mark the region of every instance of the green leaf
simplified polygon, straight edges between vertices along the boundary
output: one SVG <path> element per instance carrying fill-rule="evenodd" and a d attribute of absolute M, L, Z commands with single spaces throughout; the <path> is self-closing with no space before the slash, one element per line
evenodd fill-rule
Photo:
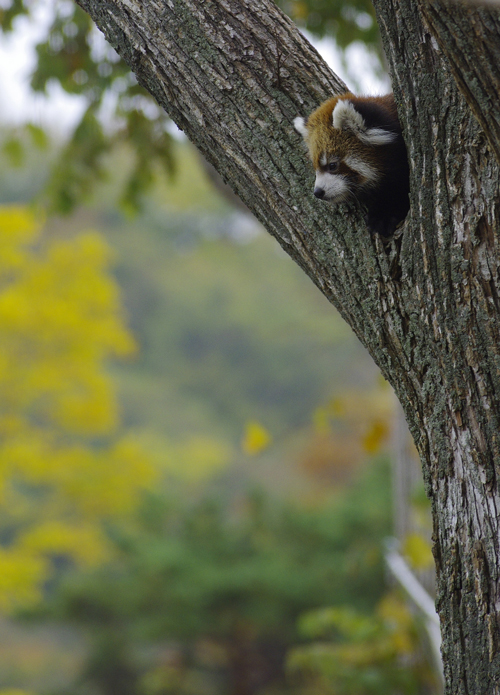
<path fill-rule="evenodd" d="M 14 136 L 5 141 L 2 148 L 3 152 L 8 158 L 11 165 L 15 167 L 19 167 L 23 165 L 24 161 L 24 147 L 20 139 Z"/>
<path fill-rule="evenodd" d="M 40 149 L 45 149 L 48 147 L 49 141 L 48 135 L 44 129 L 40 127 L 30 123 L 26 124 L 26 129 L 28 132 L 34 145 Z"/>

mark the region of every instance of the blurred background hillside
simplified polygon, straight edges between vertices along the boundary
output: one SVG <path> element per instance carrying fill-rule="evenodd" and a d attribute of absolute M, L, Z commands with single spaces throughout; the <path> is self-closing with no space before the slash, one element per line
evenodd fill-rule
<path fill-rule="evenodd" d="M 2 240 L 0 270 L 0 695 L 432 695 L 440 690 L 421 619 L 387 575 L 383 561 L 383 541 L 394 532 L 391 451 L 394 398 L 367 354 L 330 304 L 257 223 L 214 185 L 197 153 L 155 107 L 75 5 L 66 1 L 15 2 L 2 4 L 3 54 L 24 61 L 31 84 L 5 104 L 0 139 L 0 221 Z M 282 2 L 286 11 L 317 39 L 336 36 L 321 45 L 350 84 L 388 89 L 370 3 Z M 428 510 L 420 481 L 409 503 L 420 532 L 404 538 L 406 557 L 418 570 L 431 566 Z M 4 72 L 4 90 L 15 89 Z"/>

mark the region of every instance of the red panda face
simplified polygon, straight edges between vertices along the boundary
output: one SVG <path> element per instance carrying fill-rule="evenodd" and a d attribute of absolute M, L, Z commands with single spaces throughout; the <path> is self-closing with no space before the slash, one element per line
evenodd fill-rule
<path fill-rule="evenodd" d="M 380 146 L 390 144 L 397 137 L 394 133 L 379 127 L 368 127 L 362 115 L 356 108 L 357 97 L 350 93 L 328 100 L 312 113 L 307 120 L 296 118 L 294 122 L 296 129 L 302 134 L 307 145 L 316 174 L 314 193 L 317 197 L 328 202 L 338 203 L 376 187 L 383 173 L 383 159 L 380 155 Z"/>

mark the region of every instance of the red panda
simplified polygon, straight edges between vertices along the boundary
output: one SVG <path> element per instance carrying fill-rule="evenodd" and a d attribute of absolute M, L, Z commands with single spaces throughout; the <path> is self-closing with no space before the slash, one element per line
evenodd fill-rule
<path fill-rule="evenodd" d="M 353 197 L 367 207 L 366 221 L 370 234 L 377 233 L 386 238 L 391 236 L 401 221 L 405 219 L 409 209 L 409 173 L 406 149 L 393 95 L 378 97 L 356 97 L 350 92 L 328 100 L 321 105 L 305 120 L 298 116 L 294 121 L 295 128 L 305 139 L 316 174 L 314 195 L 320 199 L 332 203 L 338 203 Z"/>

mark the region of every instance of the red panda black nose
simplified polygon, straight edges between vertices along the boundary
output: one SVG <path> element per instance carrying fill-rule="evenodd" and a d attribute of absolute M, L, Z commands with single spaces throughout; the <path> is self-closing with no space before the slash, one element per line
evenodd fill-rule
<path fill-rule="evenodd" d="M 317 188 L 314 189 L 314 194 L 317 198 L 321 199 L 323 198 L 325 194 L 325 190 L 322 188 L 317 187 Z"/>

